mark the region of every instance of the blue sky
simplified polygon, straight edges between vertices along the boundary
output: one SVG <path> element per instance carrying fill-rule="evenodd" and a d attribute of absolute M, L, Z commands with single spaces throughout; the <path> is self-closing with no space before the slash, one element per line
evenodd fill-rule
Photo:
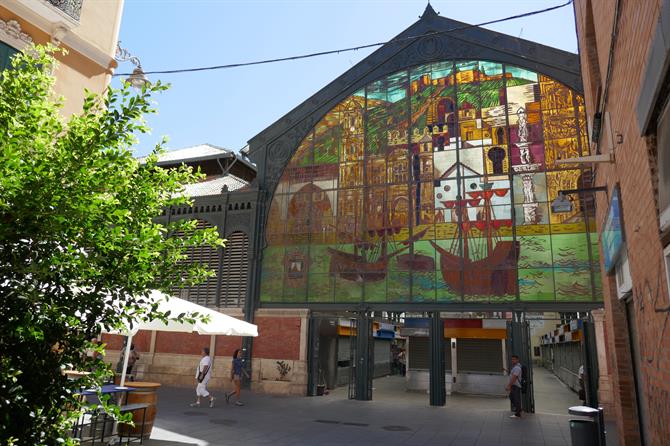
<path fill-rule="evenodd" d="M 120 35 L 123 46 L 139 57 L 145 71 L 195 67 L 252 61 L 355 46 L 389 40 L 416 21 L 426 6 L 426 1 L 365 0 L 239 1 L 217 0 L 126 0 Z M 141 138 L 135 153 L 143 156 L 165 135 L 169 137 L 168 148 L 176 149 L 208 142 L 237 151 L 251 138 L 373 51 L 369 49 L 296 61 L 215 71 L 153 76 L 171 84 L 171 89 L 157 97 L 159 114 L 148 119 L 154 132 Z M 493 30 L 577 53 L 573 9 L 571 5 L 552 12 L 489 26 Z M 560 4 L 565 0 L 446 0 L 430 2 L 440 15 L 473 24 Z M 118 73 L 133 71 L 127 61 L 119 66 Z"/>

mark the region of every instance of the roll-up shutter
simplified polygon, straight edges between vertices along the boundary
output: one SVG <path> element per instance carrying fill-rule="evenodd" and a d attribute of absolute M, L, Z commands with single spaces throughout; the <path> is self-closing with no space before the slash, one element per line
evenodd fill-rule
<path fill-rule="evenodd" d="M 409 358 L 408 367 L 411 369 L 424 369 L 428 370 L 430 367 L 430 337 L 410 337 L 409 348 Z M 444 351 L 445 371 L 451 371 L 451 357 L 450 340 L 445 338 L 444 343 Z"/>
<path fill-rule="evenodd" d="M 430 367 L 430 358 L 429 337 L 409 337 L 408 350 L 407 367 L 410 369 L 423 369 L 428 370 Z"/>
<path fill-rule="evenodd" d="M 227 241 L 223 253 L 222 277 L 221 296 L 220 305 L 224 307 L 243 307 L 245 302 L 247 287 L 247 280 L 249 263 L 248 259 L 249 239 L 245 233 L 241 232 L 234 232 L 227 237 Z"/>
<path fill-rule="evenodd" d="M 502 373 L 502 344 L 500 339 L 457 339 L 457 352 L 458 372 L 464 372 Z"/>

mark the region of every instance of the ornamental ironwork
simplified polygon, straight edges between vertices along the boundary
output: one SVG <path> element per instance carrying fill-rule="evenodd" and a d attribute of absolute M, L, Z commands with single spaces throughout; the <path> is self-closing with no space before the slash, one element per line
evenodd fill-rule
<path fill-rule="evenodd" d="M 83 0 L 47 0 L 49 3 L 77 21 L 80 19 L 81 9 L 83 4 Z"/>

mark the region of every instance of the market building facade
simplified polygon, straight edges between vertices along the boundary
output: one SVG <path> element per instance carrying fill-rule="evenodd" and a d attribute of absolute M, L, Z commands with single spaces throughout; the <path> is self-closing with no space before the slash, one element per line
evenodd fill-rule
<path fill-rule="evenodd" d="M 226 357 L 216 375 L 222 385 L 233 349 L 244 346 L 253 389 L 270 392 L 317 395 L 323 382 L 338 383 L 344 373 L 353 399 L 372 399 L 372 379 L 389 366 L 379 358 L 386 335 L 402 326 L 409 344 L 409 364 L 423 364 L 407 376 L 412 386 L 429 390 L 431 405 L 443 405 L 448 388 L 500 386 L 499 382 L 468 383 L 457 373 L 459 362 L 469 372 L 501 375 L 511 353 L 517 353 L 527 365 L 533 362 L 526 313 L 558 312 L 584 316 L 603 306 L 593 200 L 579 194 L 565 210 L 551 205 L 567 191 L 591 186 L 591 170 L 561 161 L 590 154 L 578 55 L 440 17 L 429 5 L 420 20 L 250 140 L 243 154 L 258 172 L 243 188 L 195 197 L 193 206 L 168 210 L 164 218 L 194 218 L 215 226 L 226 239 L 238 231 L 244 239 L 244 298 L 230 305 L 221 293 L 230 276 L 222 265 L 229 248 L 211 254 L 218 278 L 208 285 L 213 299 L 200 301 L 196 290 L 179 291 L 187 298 L 244 318 L 259 325 L 259 338 L 243 339 L 145 333 L 135 338 L 139 349 L 149 352 L 144 376 L 170 384 L 191 384 L 191 366 L 205 342 L 217 357 Z M 593 320 L 586 317 L 587 359 L 596 357 Z M 597 402 L 597 366 L 591 369 L 591 403 Z M 476 356 L 493 356 L 491 364 L 477 362 Z M 277 365 L 281 361 L 291 369 L 282 376 Z"/>

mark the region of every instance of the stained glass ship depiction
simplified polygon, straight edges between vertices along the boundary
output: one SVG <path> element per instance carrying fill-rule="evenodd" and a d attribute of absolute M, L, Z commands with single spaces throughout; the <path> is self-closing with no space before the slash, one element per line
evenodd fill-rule
<path fill-rule="evenodd" d="M 558 166 L 555 160 L 588 154 L 583 98 L 553 79 L 518 67 L 483 61 L 447 61 L 412 68 L 373 82 L 340 103 L 322 118 L 297 148 L 275 191 L 266 230 L 267 244 L 263 256 L 261 301 L 268 302 L 422 302 L 531 300 L 536 301 L 591 301 L 598 295 L 600 286 L 591 272 L 597 263 L 593 222 L 579 199 L 569 214 L 552 214 L 549 204 L 561 190 L 577 188 L 584 171 Z"/>

